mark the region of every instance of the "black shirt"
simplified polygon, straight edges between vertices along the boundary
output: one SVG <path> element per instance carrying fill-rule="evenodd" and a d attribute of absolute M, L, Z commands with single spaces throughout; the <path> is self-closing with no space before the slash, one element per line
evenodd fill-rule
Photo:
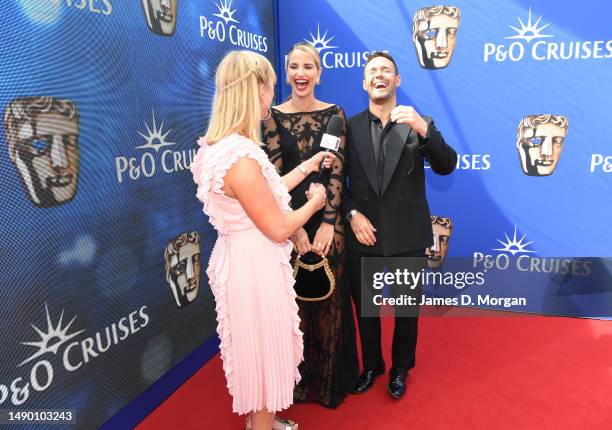
<path fill-rule="evenodd" d="M 383 128 L 381 120 L 368 110 L 372 141 L 377 170 L 378 181 L 380 187 L 382 182 L 384 162 L 386 156 L 388 135 L 389 131 L 396 124 L 390 120 Z"/>

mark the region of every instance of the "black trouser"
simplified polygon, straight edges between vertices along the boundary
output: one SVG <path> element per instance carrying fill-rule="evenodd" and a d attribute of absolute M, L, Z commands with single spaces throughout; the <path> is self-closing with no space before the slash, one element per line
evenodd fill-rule
<path fill-rule="evenodd" d="M 362 302 L 361 277 L 361 257 L 381 257 L 374 255 L 369 255 L 349 252 L 347 256 L 348 273 L 352 296 L 356 309 L 359 328 L 364 370 L 374 370 L 384 366 L 381 344 L 381 324 L 379 316 L 361 316 Z M 399 372 L 406 372 L 415 366 L 415 357 L 418 329 L 418 316 L 403 316 L 401 311 L 396 308 L 392 347 L 392 371 Z M 421 249 L 391 256 L 390 257 L 403 257 L 422 258 L 421 266 L 425 265 L 425 250 Z M 412 307 L 411 314 L 414 315 L 417 308 Z M 370 296 L 364 299 L 371 300 Z M 420 293 L 418 300 L 420 302 Z"/>

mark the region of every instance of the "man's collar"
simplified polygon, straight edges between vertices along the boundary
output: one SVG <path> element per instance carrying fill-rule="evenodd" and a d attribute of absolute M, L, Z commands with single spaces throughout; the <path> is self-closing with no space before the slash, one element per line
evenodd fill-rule
<path fill-rule="evenodd" d="M 368 116 L 368 120 L 370 124 L 371 123 L 374 121 L 379 122 L 382 126 L 382 122 L 380 118 L 373 113 L 372 113 L 370 109 L 368 108 L 367 112 Z M 388 120 L 390 121 L 386 124 L 388 125 L 392 124 L 392 121 Z"/>
<path fill-rule="evenodd" d="M 367 114 L 368 112 L 368 120 L 370 123 L 374 121 L 381 122 L 381 120 L 374 114 L 368 109 Z"/>

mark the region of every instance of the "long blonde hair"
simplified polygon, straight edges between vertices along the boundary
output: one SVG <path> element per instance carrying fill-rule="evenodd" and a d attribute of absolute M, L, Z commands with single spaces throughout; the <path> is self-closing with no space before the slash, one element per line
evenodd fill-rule
<path fill-rule="evenodd" d="M 232 133 L 238 133 L 256 142 L 260 141 L 261 106 L 259 96 L 259 84 L 268 84 L 271 79 L 274 84 L 276 77 L 273 67 L 265 57 L 255 52 L 243 50 L 244 51 L 231 51 L 225 56 L 218 66 L 215 78 L 216 87 L 210 121 L 205 137 L 209 144 L 215 143 Z"/>

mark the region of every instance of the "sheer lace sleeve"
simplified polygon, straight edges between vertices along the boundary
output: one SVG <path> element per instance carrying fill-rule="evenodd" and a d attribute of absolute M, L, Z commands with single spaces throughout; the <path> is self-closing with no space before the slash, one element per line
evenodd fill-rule
<path fill-rule="evenodd" d="M 328 200 L 323 215 L 322 221 L 331 224 L 335 224 L 338 211 L 340 208 L 343 191 L 344 169 L 344 162 L 346 139 L 346 119 L 345 114 L 342 108 L 338 106 L 338 114 L 344 121 L 342 132 L 340 138 L 340 144 L 336 158 L 333 163 L 331 171 L 330 180 L 327 188 Z"/>
<path fill-rule="evenodd" d="M 283 163 L 281 151 L 279 130 L 278 130 L 275 118 L 275 113 L 273 110 L 271 117 L 264 121 L 262 133 L 266 152 L 271 162 L 275 167 L 278 173 L 282 175 Z"/>

